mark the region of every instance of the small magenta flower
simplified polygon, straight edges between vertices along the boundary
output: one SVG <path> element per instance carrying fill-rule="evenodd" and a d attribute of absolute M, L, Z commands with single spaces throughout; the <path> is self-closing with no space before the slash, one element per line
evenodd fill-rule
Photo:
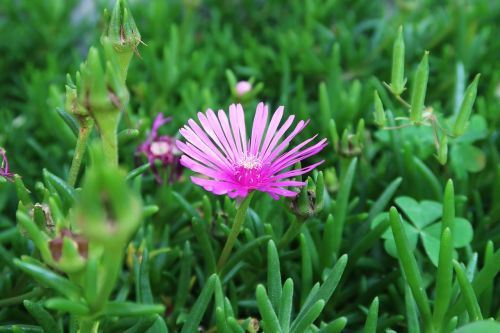
<path fill-rule="evenodd" d="M 161 161 L 164 167 L 170 166 L 171 170 L 169 180 L 171 182 L 179 178 L 181 173 L 181 167 L 179 163 L 180 153 L 175 144 L 175 139 L 167 135 L 159 136 L 158 131 L 161 126 L 171 121 L 171 117 L 165 118 L 162 113 L 159 113 L 155 119 L 149 136 L 146 141 L 139 146 L 136 151 L 136 155 L 144 154 L 147 158 L 154 175 L 158 183 L 162 183 L 162 179 L 158 170 L 155 164 L 156 159 L 157 160 Z"/>
<path fill-rule="evenodd" d="M 13 181 L 14 179 L 14 174 L 9 171 L 9 166 L 6 154 L 6 151 L 2 148 L 0 148 L 0 155 L 2 159 L 2 160 L 0 164 L 0 177 L 4 177 L 6 179 L 10 181 Z"/>
<path fill-rule="evenodd" d="M 322 163 L 322 161 L 297 170 L 287 170 L 296 163 L 320 152 L 327 145 L 326 138 L 307 148 L 303 148 L 315 139 L 317 135 L 302 142 L 287 152 L 283 153 L 293 138 L 301 132 L 307 125 L 309 121 L 300 121 L 293 130 L 286 137 L 285 133 L 293 123 L 295 116 L 290 116 L 280 128 L 279 126 L 285 108 L 281 105 L 276 111 L 268 124 L 268 108 L 261 102 L 257 107 L 250 140 L 247 137 L 243 107 L 239 104 L 229 106 L 229 118 L 223 110 L 219 110 L 217 115 L 210 109 L 205 113 L 198 112 L 198 117 L 201 127 L 192 119 L 179 131 L 187 142 L 177 141 L 177 147 L 184 153 L 180 161 L 182 165 L 200 174 L 201 177 L 195 176 L 191 177 L 192 182 L 217 195 L 227 194 L 230 198 L 241 197 L 246 197 L 250 192 L 255 190 L 268 193 L 272 198 L 277 199 L 281 196 L 293 197 L 298 193 L 285 187 L 292 187 L 304 186 L 305 182 L 286 179 L 307 173 Z"/>
<path fill-rule="evenodd" d="M 236 92 L 239 97 L 241 97 L 252 90 L 252 85 L 250 82 L 246 81 L 239 81 L 236 85 Z"/>

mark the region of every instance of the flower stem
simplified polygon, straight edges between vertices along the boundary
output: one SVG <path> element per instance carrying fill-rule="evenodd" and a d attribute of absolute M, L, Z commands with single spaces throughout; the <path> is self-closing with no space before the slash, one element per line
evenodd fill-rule
<path fill-rule="evenodd" d="M 235 220 L 218 261 L 217 266 L 217 271 L 221 272 L 228 258 L 237 239 L 239 233 L 245 220 L 247 210 L 253 196 L 253 191 L 243 200 L 236 213 Z"/>
<path fill-rule="evenodd" d="M 90 117 L 86 119 L 80 128 L 76 146 L 72 162 L 69 173 L 68 180 L 68 184 L 72 187 L 74 187 L 76 183 L 81 164 L 85 151 L 88 139 L 93 127 L 93 121 Z"/>
<path fill-rule="evenodd" d="M 289 227 L 283 236 L 280 240 L 278 244 L 278 248 L 281 249 L 283 248 L 291 242 L 300 232 L 300 230 L 304 221 L 303 219 L 295 219 Z"/>
<path fill-rule="evenodd" d="M 112 164 L 113 166 L 117 166 L 118 164 L 118 149 L 117 138 L 116 133 L 115 135 L 111 135 L 107 137 L 102 136 L 102 144 L 104 153 L 108 162 Z"/>

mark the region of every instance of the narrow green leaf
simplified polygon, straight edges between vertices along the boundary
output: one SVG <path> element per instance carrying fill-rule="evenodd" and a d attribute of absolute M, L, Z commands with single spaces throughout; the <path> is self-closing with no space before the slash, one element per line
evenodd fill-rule
<path fill-rule="evenodd" d="M 419 319 L 418 312 L 415 300 L 412 294 L 410 287 L 406 283 L 405 288 L 405 304 L 407 324 L 408 329 L 408 333 L 419 333 L 421 332 L 419 323 Z"/>
<path fill-rule="evenodd" d="M 325 301 L 321 299 L 313 304 L 304 314 L 304 315 L 299 318 L 293 322 L 292 327 L 291 333 L 299 333 L 306 332 L 311 325 L 318 317 L 321 313 L 325 305 Z"/>
<path fill-rule="evenodd" d="M 181 195 L 178 193 L 174 191 L 172 194 L 177 201 L 182 207 L 185 211 L 187 213 L 188 213 L 191 218 L 195 217 L 200 218 L 199 214 L 195 208 Z"/>
<path fill-rule="evenodd" d="M 340 184 L 339 191 L 337 198 L 334 215 L 335 222 L 334 227 L 332 238 L 325 241 L 332 243 L 332 248 L 331 261 L 328 256 L 327 266 L 330 266 L 333 259 L 333 253 L 338 255 L 341 248 L 342 237 L 344 225 L 347 215 L 347 209 L 349 197 L 355 173 L 357 162 L 357 158 L 354 158 L 349 165 L 346 173 Z"/>
<path fill-rule="evenodd" d="M 457 261 L 453 260 L 453 264 L 464 300 L 466 305 L 467 311 L 471 320 L 474 321 L 478 321 L 483 319 L 476 295 L 472 286 L 468 279 L 464 270 Z"/>
<path fill-rule="evenodd" d="M 49 238 L 47 234 L 41 231 L 32 219 L 26 214 L 20 210 L 17 210 L 16 217 L 18 222 L 25 230 L 28 234 L 31 239 L 42 255 L 42 257 L 45 261 L 49 263 L 53 262 L 52 255 L 49 248 Z"/>
<path fill-rule="evenodd" d="M 437 178 L 434 173 L 430 170 L 428 166 L 421 161 L 417 156 L 413 156 L 412 159 L 413 165 L 418 176 L 421 177 L 421 180 L 427 182 L 427 186 L 432 196 L 431 198 L 436 200 L 440 200 L 443 192 L 440 181 Z"/>
<path fill-rule="evenodd" d="M 118 141 L 120 145 L 121 145 L 138 137 L 140 133 L 138 129 L 135 129 L 129 128 L 123 130 L 118 133 Z"/>
<path fill-rule="evenodd" d="M 75 197 L 75 191 L 72 186 L 70 186 L 67 182 L 62 179 L 51 173 L 47 170 L 43 168 L 43 173 L 45 181 L 55 188 L 58 193 L 63 201 L 65 205 L 70 206 L 74 203 Z"/>
<path fill-rule="evenodd" d="M 226 264 L 223 271 L 224 275 L 231 270 L 235 266 L 242 261 L 249 255 L 255 253 L 254 251 L 264 243 L 269 240 L 272 236 L 266 235 L 267 236 L 262 236 L 251 241 L 247 243 L 237 250 L 231 257 Z"/>
<path fill-rule="evenodd" d="M 136 324 L 135 324 L 124 332 L 125 333 L 143 333 L 148 331 L 154 324 L 156 320 L 156 316 L 145 316 L 145 317 L 138 320 Z"/>
<path fill-rule="evenodd" d="M 480 321 L 472 323 L 470 323 L 459 328 L 455 333 L 476 333 L 480 332 L 487 333 L 499 332 L 500 330 L 500 323 L 497 322 L 493 320 L 483 320 L 485 321 Z"/>
<path fill-rule="evenodd" d="M 341 317 L 336 319 L 327 325 L 321 328 L 318 332 L 319 333 L 338 333 L 342 331 L 345 327 L 346 326 L 348 321 L 346 317 Z"/>
<path fill-rule="evenodd" d="M 14 177 L 14 181 L 18 198 L 26 208 L 31 207 L 33 204 L 31 199 L 29 190 L 25 187 L 22 177 L 15 173 Z"/>
<path fill-rule="evenodd" d="M 140 317 L 163 313 L 165 310 L 165 306 L 158 304 L 141 304 L 133 302 L 129 302 L 111 301 L 106 304 L 103 314 L 109 316 L 129 317 L 140 316 Z"/>
<path fill-rule="evenodd" d="M 75 138 L 77 138 L 79 133 L 79 126 L 77 122 L 73 116 L 67 112 L 62 108 L 57 107 L 56 109 L 57 113 L 70 129 L 73 134 Z"/>
<path fill-rule="evenodd" d="M 71 282 L 67 279 L 47 269 L 37 265 L 16 259 L 15 258 L 14 264 L 24 272 L 30 275 L 43 284 L 57 291 L 72 300 L 76 300 L 80 298 L 81 294 L 81 291 L 79 287 Z"/>
<path fill-rule="evenodd" d="M 245 333 L 244 329 L 241 326 L 238 322 L 234 317 L 228 317 L 227 319 L 229 326 L 231 329 L 233 333 Z"/>
<path fill-rule="evenodd" d="M 311 289 L 312 285 L 312 281 L 313 269 L 312 265 L 311 252 L 308 246 L 308 244 L 304 234 L 301 232 L 300 239 L 301 265 L 301 270 L 302 274 L 301 279 L 301 293 L 302 303 Z"/>
<path fill-rule="evenodd" d="M 213 294 L 216 281 L 219 277 L 213 273 L 207 281 L 194 305 L 191 310 L 186 319 L 186 322 L 181 331 L 181 333 L 189 333 L 196 332 Z"/>
<path fill-rule="evenodd" d="M 150 163 L 146 163 L 134 169 L 127 174 L 126 179 L 128 181 L 132 180 L 145 172 L 150 169 Z"/>
<path fill-rule="evenodd" d="M 23 303 L 26 309 L 37 322 L 44 330 L 46 332 L 57 333 L 62 332 L 56 322 L 52 317 L 50 313 L 45 310 L 41 305 L 35 302 L 28 300 L 24 300 Z"/>
<path fill-rule="evenodd" d="M 378 297 L 375 297 L 371 304 L 369 309 L 368 312 L 367 317 L 364 328 L 364 333 L 376 333 L 378 317 L 379 301 Z"/>
<path fill-rule="evenodd" d="M 444 318 L 449 306 L 451 300 L 453 272 L 452 262 L 453 258 L 453 247 L 452 234 L 448 226 L 442 231 L 439 254 L 439 261 L 436 280 L 436 292 L 433 317 L 433 327 L 444 327 Z"/>
<path fill-rule="evenodd" d="M 98 270 L 98 264 L 97 259 L 91 256 L 88 260 L 86 269 L 84 275 L 84 286 L 83 284 L 85 298 L 92 308 L 98 298 L 96 285 L 98 284 L 97 274 Z"/>
<path fill-rule="evenodd" d="M 59 298 L 55 297 L 57 298 L 53 298 L 47 299 L 44 303 L 45 307 L 49 309 L 58 311 L 64 313 L 69 313 L 74 315 L 83 316 L 89 315 L 90 311 L 89 307 L 85 304 L 79 301 L 73 301 L 63 298 Z"/>
<path fill-rule="evenodd" d="M 293 301 L 293 280 L 289 277 L 285 282 L 281 295 L 280 306 L 278 314 L 279 324 L 282 329 L 283 333 L 289 333 L 291 316 Z"/>
<path fill-rule="evenodd" d="M 332 116 L 330 105 L 330 101 L 327 88 L 325 82 L 321 82 L 319 86 L 319 97 L 320 113 L 321 123 L 323 128 L 322 132 L 326 135 L 328 133 L 328 129 L 327 127 Z"/>
<path fill-rule="evenodd" d="M 280 262 L 278 252 L 275 244 L 271 239 L 268 243 L 267 254 L 268 261 L 267 278 L 267 286 L 269 294 L 269 298 L 273 307 L 275 311 L 278 311 L 281 295 L 282 289 L 281 291 L 282 285 L 280 267 Z"/>
<path fill-rule="evenodd" d="M 216 322 L 217 332 L 224 333 L 232 333 L 232 332 L 228 325 L 227 318 L 227 317 L 224 311 L 221 307 L 217 306 L 216 311 Z"/>
<path fill-rule="evenodd" d="M 494 285 L 491 281 L 483 294 L 480 299 L 480 305 L 485 318 L 490 317 L 490 313 L 492 309 L 491 307 L 493 299 L 494 292 Z M 486 263 L 490 262 L 494 252 L 494 246 L 493 241 L 489 240 L 485 247 L 484 262 Z"/>
<path fill-rule="evenodd" d="M 145 247 L 142 255 L 142 259 L 139 266 L 136 270 L 137 273 L 136 278 L 136 299 L 140 302 L 144 304 L 153 304 L 153 297 L 150 283 L 149 274 L 149 251 Z"/>
<path fill-rule="evenodd" d="M 1 326 L 0 327 L 0 333 L 44 333 L 44 331 L 41 327 L 33 325 L 3 325 Z"/>
<path fill-rule="evenodd" d="M 209 238 L 209 234 L 208 227 L 205 221 L 197 218 L 193 218 L 192 221 L 193 229 L 196 237 L 201 248 L 202 255 L 203 255 L 207 271 L 211 274 L 215 272 L 216 268 L 216 261 L 214 251 L 211 243 Z"/>
<path fill-rule="evenodd" d="M 370 249 L 372 249 L 373 245 L 385 232 L 389 228 L 390 224 L 389 219 L 384 219 L 384 221 L 377 225 L 374 229 L 370 231 L 360 239 L 348 254 L 350 259 L 350 263 L 349 266 L 348 271 L 350 271 L 354 265 L 363 254 Z"/>
<path fill-rule="evenodd" d="M 334 266 L 330 271 L 323 284 L 319 288 L 313 287 L 310 294 L 304 303 L 301 309 L 294 322 L 300 322 L 305 314 L 313 304 L 322 299 L 326 304 L 327 303 L 335 290 L 341 278 L 347 264 L 348 260 L 348 256 L 344 254 L 344 255 L 339 258 L 337 262 Z M 292 324 L 292 331 L 295 327 L 295 324 Z"/>
<path fill-rule="evenodd" d="M 181 264 L 181 269 L 177 288 L 176 299 L 174 309 L 178 311 L 183 308 L 186 302 L 189 295 L 189 290 L 190 286 L 192 265 L 193 257 L 189 241 L 186 241 L 183 251 L 182 255 Z"/>
<path fill-rule="evenodd" d="M 264 321 L 262 324 L 266 332 L 271 332 L 282 333 L 279 322 L 270 300 L 263 285 L 258 284 L 256 291 L 257 304 L 260 313 Z"/>
<path fill-rule="evenodd" d="M 475 295 L 478 297 L 483 293 L 494 280 L 496 276 L 500 271 L 500 250 L 497 250 L 491 257 L 484 265 L 482 269 L 476 275 L 472 283 Z M 448 312 L 448 316 L 455 316 L 462 312 L 465 308 L 464 299 L 463 301 L 463 294 L 452 307 Z"/>
<path fill-rule="evenodd" d="M 402 181 L 402 177 L 398 177 L 389 184 L 382 193 L 372 205 L 369 211 L 369 215 L 368 219 L 371 220 L 376 216 L 384 211 L 385 208 L 392 198 L 398 189 Z"/>
<path fill-rule="evenodd" d="M 407 281 L 410 287 L 416 302 L 424 321 L 426 328 L 431 322 L 431 315 L 429 303 L 418 267 L 409 245 L 397 208 L 393 207 L 390 210 L 390 216 L 391 226 L 396 244 L 399 259 Z"/>

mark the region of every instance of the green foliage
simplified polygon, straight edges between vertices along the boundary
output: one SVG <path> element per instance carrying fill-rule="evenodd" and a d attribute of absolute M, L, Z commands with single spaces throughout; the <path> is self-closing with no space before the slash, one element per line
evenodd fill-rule
<path fill-rule="evenodd" d="M 223 333 L 258 332 L 306 333 L 321 332 L 497 332 L 499 319 L 500 219 L 499 97 L 500 3 L 493 1 L 350 1 L 132 1 L 118 0 L 112 10 L 108 1 L 93 1 L 89 10 L 77 0 L 6 0 L 0 2 L 0 147 L 6 149 L 10 170 L 16 174 L 12 183 L 0 176 L 0 332 L 219 332 Z M 146 140 L 158 112 L 173 119 L 159 129 L 159 134 L 179 138 L 178 129 L 198 112 L 242 102 L 248 124 L 259 101 L 267 102 L 272 110 L 284 104 L 286 113 L 311 122 L 292 144 L 317 134 L 330 142 L 321 154 L 303 162 L 307 165 L 324 160 L 318 170 L 299 179 L 306 183 L 296 198 L 275 200 L 258 193 L 244 203 L 208 193 L 191 182 L 185 169 L 179 179 L 157 183 L 150 168 L 164 168 L 135 153 L 138 145 Z M 249 81 L 252 89 L 241 96 L 235 87 L 239 81 Z"/>

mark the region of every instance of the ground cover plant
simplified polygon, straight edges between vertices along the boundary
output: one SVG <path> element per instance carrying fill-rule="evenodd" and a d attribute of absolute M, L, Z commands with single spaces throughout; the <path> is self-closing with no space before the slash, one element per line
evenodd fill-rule
<path fill-rule="evenodd" d="M 495 1 L 222 1 L 147 1 L 5 0 L 0 7 L 0 332 L 274 332 L 500 332 L 500 223 L 500 165 L 498 123 L 500 116 L 500 41 L 500 3 Z"/>

